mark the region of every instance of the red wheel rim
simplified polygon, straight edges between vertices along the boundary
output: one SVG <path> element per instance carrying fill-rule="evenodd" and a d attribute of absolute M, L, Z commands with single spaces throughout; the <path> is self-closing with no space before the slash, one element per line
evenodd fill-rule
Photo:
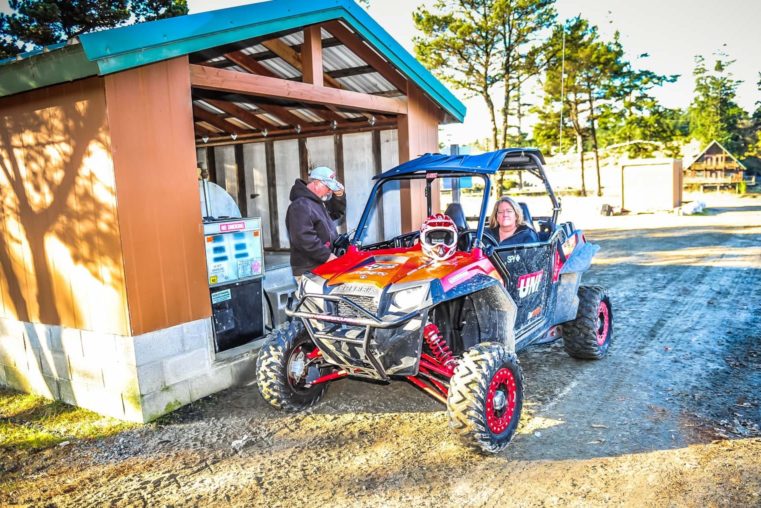
<path fill-rule="evenodd" d="M 608 335 L 610 320 L 609 310 L 607 305 L 605 301 L 601 301 L 598 310 L 598 319 L 597 342 L 599 346 L 604 345 L 607 339 Z"/>
<path fill-rule="evenodd" d="M 491 432 L 499 434 L 505 431 L 509 425 L 513 417 L 516 403 L 516 387 L 515 378 L 513 372 L 507 368 L 502 368 L 493 376 L 488 389 L 486 403 L 486 412 L 487 424 Z"/>

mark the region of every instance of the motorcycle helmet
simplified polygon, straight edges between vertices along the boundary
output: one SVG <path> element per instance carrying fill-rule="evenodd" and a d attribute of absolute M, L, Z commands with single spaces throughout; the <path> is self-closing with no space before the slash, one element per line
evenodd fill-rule
<path fill-rule="evenodd" d="M 448 259 L 456 252 L 458 239 L 457 227 L 451 218 L 444 214 L 438 213 L 428 217 L 423 223 L 420 232 L 420 241 L 423 252 L 430 258 L 438 261 L 442 261 Z"/>

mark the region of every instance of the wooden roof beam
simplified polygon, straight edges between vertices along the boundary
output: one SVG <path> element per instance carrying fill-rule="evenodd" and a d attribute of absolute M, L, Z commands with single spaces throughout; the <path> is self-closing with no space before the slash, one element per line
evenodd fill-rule
<path fill-rule="evenodd" d="M 256 60 L 250 56 L 240 51 L 235 51 L 235 52 L 223 54 L 225 58 L 249 72 L 269 77 L 277 78 L 278 76 Z"/>
<path fill-rule="evenodd" d="M 377 70 L 371 66 L 365 65 L 366 66 L 355 67 L 343 69 L 332 71 L 328 71 L 327 74 L 334 78 L 350 77 L 360 75 L 368 74 L 377 72 Z"/>
<path fill-rule="evenodd" d="M 309 26 L 304 29 L 304 43 L 302 47 L 301 58 L 303 81 L 318 86 L 323 86 L 324 82 L 323 61 L 321 39 L 321 31 L 320 26 Z"/>
<path fill-rule="evenodd" d="M 194 122 L 194 128 L 197 135 L 201 134 L 201 136 L 205 135 L 210 136 L 216 136 L 221 134 L 208 128 L 204 126 Z"/>
<path fill-rule="evenodd" d="M 407 79 L 400 74 L 394 67 L 383 59 L 362 40 L 355 34 L 351 32 L 342 24 L 338 20 L 328 22 L 323 25 L 325 29 L 338 39 L 349 49 L 361 59 L 374 68 L 388 81 L 398 89 L 406 94 L 407 88 Z"/>
<path fill-rule="evenodd" d="M 232 133 L 240 129 L 239 127 L 224 120 L 224 117 L 210 112 L 194 104 L 193 107 L 193 115 L 197 120 L 206 122 L 222 130 L 227 133 Z"/>
<path fill-rule="evenodd" d="M 304 28 L 304 42 L 301 55 L 278 38 L 262 44 L 302 73 L 303 82 L 319 86 L 326 84 L 335 88 L 346 89 L 340 82 L 324 72 L 322 64 L 322 50 L 321 29 L 318 24 Z M 369 119 L 373 115 L 361 113 Z M 327 109 L 333 109 L 329 104 Z"/>
<path fill-rule="evenodd" d="M 283 127 L 268 130 L 266 138 L 262 133 L 242 133 L 236 138 L 235 143 L 231 143 L 228 135 L 216 133 L 210 136 L 208 143 L 236 144 L 267 139 L 276 139 L 279 137 L 290 138 L 301 137 L 311 134 L 328 134 L 369 131 L 386 128 L 395 128 L 397 124 L 396 120 L 379 123 L 373 128 L 363 121 L 353 121 L 344 120 L 344 122 L 338 122 L 334 130 L 330 124 L 313 124 L 303 128 L 300 134 L 295 133 L 292 127 Z"/>
<path fill-rule="evenodd" d="M 211 99 L 203 99 L 208 103 L 243 122 L 257 129 L 270 129 L 274 127 L 279 127 L 279 125 L 272 124 L 263 119 L 260 118 L 251 112 L 230 102 L 221 100 Z"/>
<path fill-rule="evenodd" d="M 328 121 L 335 121 L 340 122 L 348 120 L 336 112 L 332 109 L 325 107 L 315 107 L 313 108 L 309 108 L 313 113 L 322 118 Z"/>
<path fill-rule="evenodd" d="M 217 52 L 203 51 L 193 54 L 194 55 L 191 59 L 191 63 L 195 63 L 215 67 L 224 66 L 224 62 L 211 62 L 212 59 L 218 56 L 224 56 L 228 53 L 234 53 L 242 51 L 244 48 L 239 46 L 235 48 L 229 48 L 223 49 Z M 246 55 L 255 60 L 260 61 L 275 58 L 280 58 L 273 52 L 269 50 Z M 322 40 L 322 49 L 344 45 L 337 39 L 332 37 Z M 298 53 L 302 52 L 303 44 L 289 46 Z M 248 46 L 253 46 L 253 43 Z"/>
<path fill-rule="evenodd" d="M 286 108 L 282 106 L 273 104 L 263 104 L 257 103 L 256 106 L 266 113 L 273 115 L 285 123 L 293 126 L 307 124 L 309 122 L 299 117 L 292 113 Z"/>
<path fill-rule="evenodd" d="M 316 86 L 308 84 L 214 68 L 190 64 L 191 86 L 203 89 L 290 100 L 298 102 L 321 104 L 354 110 L 400 115 L 407 115 L 407 104 L 404 100 L 382 97 L 350 91 Z"/>
<path fill-rule="evenodd" d="M 302 63 L 301 55 L 292 48 L 278 39 L 275 39 L 263 42 L 262 45 L 266 47 L 300 72 L 304 74 Z M 335 88 L 341 89 L 345 88 L 339 82 L 323 72 L 323 83 Z"/>

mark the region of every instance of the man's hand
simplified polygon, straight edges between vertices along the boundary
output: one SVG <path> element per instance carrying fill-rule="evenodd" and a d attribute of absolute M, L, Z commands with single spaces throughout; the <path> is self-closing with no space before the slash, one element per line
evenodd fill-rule
<path fill-rule="evenodd" d="M 344 189 L 341 189 L 337 191 L 333 191 L 333 194 L 338 197 L 342 197 L 344 195 L 345 191 Z"/>

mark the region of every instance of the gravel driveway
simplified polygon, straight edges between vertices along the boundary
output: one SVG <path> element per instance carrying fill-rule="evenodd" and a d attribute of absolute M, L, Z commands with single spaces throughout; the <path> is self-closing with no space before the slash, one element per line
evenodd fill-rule
<path fill-rule="evenodd" d="M 614 311 L 614 342 L 606 360 L 591 362 L 569 359 L 559 343 L 532 348 L 520 355 L 526 381 L 526 404 L 519 434 L 503 453 L 488 458 L 466 450 L 448 430 L 444 408 L 404 382 L 384 386 L 352 380 L 335 381 L 321 404 L 308 414 L 288 415 L 269 408 L 253 386 L 232 389 L 187 406 L 160 422 L 98 441 L 82 441 L 36 453 L 17 452 L 2 459 L 0 505 L 101 506 L 181 505 L 224 506 L 585 506 L 609 504 L 647 506 L 761 506 L 761 199 L 723 197 L 706 216 L 652 215 L 596 218 L 587 231 L 588 239 L 602 248 L 585 282 L 609 287 Z"/>

